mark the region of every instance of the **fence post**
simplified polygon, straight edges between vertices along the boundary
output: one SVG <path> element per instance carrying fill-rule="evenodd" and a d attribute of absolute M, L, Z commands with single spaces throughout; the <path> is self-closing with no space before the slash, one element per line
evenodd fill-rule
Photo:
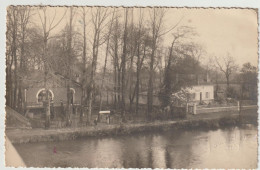
<path fill-rule="evenodd" d="M 240 111 L 240 102 L 238 100 L 237 103 L 238 111 Z"/>
<path fill-rule="evenodd" d="M 193 106 L 193 114 L 196 115 L 196 103 L 194 103 Z"/>

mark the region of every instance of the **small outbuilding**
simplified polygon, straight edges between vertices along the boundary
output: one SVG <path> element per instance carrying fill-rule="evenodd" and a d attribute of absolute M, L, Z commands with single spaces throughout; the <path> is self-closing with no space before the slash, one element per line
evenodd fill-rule
<path fill-rule="evenodd" d="M 191 94 L 190 101 L 198 103 L 207 103 L 207 104 L 212 101 L 214 100 L 214 85 L 206 84 L 208 85 L 195 85 L 190 87 L 190 89 L 194 92 Z"/>
<path fill-rule="evenodd" d="M 42 108 L 43 106 L 43 101 L 45 97 L 46 94 L 44 86 L 44 73 L 39 71 L 37 71 L 28 75 L 23 81 L 24 87 L 25 85 L 24 96 L 25 100 L 26 108 Z M 48 74 L 47 77 L 46 86 L 49 91 L 49 96 L 52 101 L 54 106 L 59 106 L 62 101 L 65 105 L 67 102 L 67 84 L 69 83 L 69 79 L 57 73 L 52 73 L 54 74 Z M 73 79 L 70 80 L 70 85 L 71 99 L 70 103 L 74 105 L 79 105 L 81 104 L 81 100 L 82 90 L 81 86 L 77 80 Z"/>

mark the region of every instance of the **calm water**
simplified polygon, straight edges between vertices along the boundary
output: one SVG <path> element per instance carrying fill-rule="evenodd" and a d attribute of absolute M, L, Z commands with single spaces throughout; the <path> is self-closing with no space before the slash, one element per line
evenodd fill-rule
<path fill-rule="evenodd" d="M 50 142 L 27 144 L 20 144 L 15 146 L 25 162 L 27 166 L 40 167 L 76 167 L 123 168 L 143 168 L 147 167 L 152 168 L 257 168 L 257 131 L 256 127 L 239 128 L 235 127 L 234 128 L 222 129 L 211 131 L 192 130 L 188 131 L 179 130 L 175 131 L 170 131 L 159 133 L 149 133 L 126 136 L 122 136 L 101 138 L 81 139 L 73 141 L 54 142 Z M 56 148 L 56 153 L 52 152 L 54 147 Z"/>

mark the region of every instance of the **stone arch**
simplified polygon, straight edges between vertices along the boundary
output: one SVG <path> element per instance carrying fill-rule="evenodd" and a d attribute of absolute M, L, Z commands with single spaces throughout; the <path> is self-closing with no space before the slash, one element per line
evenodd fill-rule
<path fill-rule="evenodd" d="M 36 94 L 37 103 L 41 102 L 39 100 L 39 94 L 44 91 L 45 91 L 45 88 L 43 88 L 39 90 L 38 91 Z M 49 89 L 48 91 L 49 91 L 51 95 L 51 99 L 53 100 L 54 99 L 54 95 L 53 91 Z"/>

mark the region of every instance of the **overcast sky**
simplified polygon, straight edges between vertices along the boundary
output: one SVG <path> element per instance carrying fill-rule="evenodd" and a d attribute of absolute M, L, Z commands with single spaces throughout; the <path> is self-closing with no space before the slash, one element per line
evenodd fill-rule
<path fill-rule="evenodd" d="M 199 35 L 197 39 L 200 43 L 204 45 L 209 56 L 215 56 L 220 57 L 225 56 L 227 52 L 236 59 L 237 63 L 241 65 L 246 62 L 250 62 L 256 66 L 258 61 L 258 43 L 257 22 L 257 14 L 254 10 L 242 9 L 203 9 L 183 9 L 184 16 L 187 24 L 195 27 Z"/>

